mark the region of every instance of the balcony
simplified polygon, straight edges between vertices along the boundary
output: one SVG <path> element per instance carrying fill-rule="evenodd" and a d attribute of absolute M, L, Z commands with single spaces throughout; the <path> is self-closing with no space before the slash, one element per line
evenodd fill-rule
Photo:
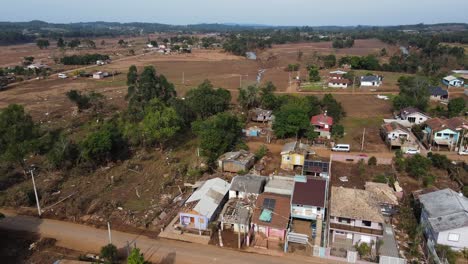
<path fill-rule="evenodd" d="M 344 224 L 334 223 L 330 223 L 330 228 L 353 232 L 358 233 L 370 234 L 378 236 L 382 236 L 383 234 L 383 230 L 371 229 L 373 228 L 360 227 L 352 226 Z"/>

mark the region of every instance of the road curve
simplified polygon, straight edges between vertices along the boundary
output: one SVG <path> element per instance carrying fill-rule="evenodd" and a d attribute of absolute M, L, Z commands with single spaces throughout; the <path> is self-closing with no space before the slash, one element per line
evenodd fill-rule
<path fill-rule="evenodd" d="M 304 263 L 337 263 L 337 261 L 309 257 L 290 255 L 278 257 L 256 254 L 241 252 L 235 250 L 225 249 L 213 246 L 209 246 L 162 239 L 153 239 L 143 236 L 116 231 L 112 231 L 112 243 L 119 248 L 124 248 L 127 242 L 136 242 L 137 247 L 141 249 L 147 259 L 156 263 L 179 263 L 183 264 L 194 263 L 226 263 L 243 264 L 252 263 L 256 264 L 263 263 L 268 263 L 277 264 L 283 263 L 287 264 Z M 90 252 L 97 253 L 102 246 L 108 243 L 108 234 L 106 230 L 98 229 L 83 225 L 62 221 L 47 219 L 40 219 L 31 216 L 9 215 L 0 221 L 0 228 L 22 231 L 36 232 L 45 237 L 56 238 L 58 247 L 59 246 L 84 252 Z"/>

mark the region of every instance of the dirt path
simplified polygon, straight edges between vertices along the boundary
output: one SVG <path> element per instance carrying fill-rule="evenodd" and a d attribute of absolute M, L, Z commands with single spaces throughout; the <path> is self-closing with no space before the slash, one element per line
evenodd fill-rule
<path fill-rule="evenodd" d="M 136 243 L 137 247 L 141 249 L 147 259 L 157 263 L 201 263 L 205 264 L 210 263 L 232 263 L 237 264 L 256 263 L 289 263 L 293 264 L 298 263 L 337 263 L 336 259 L 334 261 L 317 258 L 289 255 L 278 257 L 246 253 L 233 250 L 219 248 L 214 246 L 201 245 L 162 239 L 153 239 L 143 236 L 114 231 L 112 233 L 112 241 L 118 248 L 122 248 L 126 245 L 127 241 Z M 43 236 L 57 239 L 57 245 L 63 247 L 85 252 L 92 252 L 96 253 L 100 248 L 108 242 L 108 235 L 107 231 L 87 226 L 61 221 L 46 219 L 39 219 L 34 217 L 13 215 L 7 213 L 7 217 L 0 221 L 0 227 L 13 230 L 36 232 Z"/>

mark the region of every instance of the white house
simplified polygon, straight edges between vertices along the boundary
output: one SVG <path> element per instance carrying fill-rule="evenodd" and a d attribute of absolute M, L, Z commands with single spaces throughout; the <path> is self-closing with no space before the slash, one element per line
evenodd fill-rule
<path fill-rule="evenodd" d="M 424 228 L 424 232 L 429 246 L 442 245 L 450 246 L 454 250 L 459 251 L 465 248 L 468 248 L 468 199 L 461 194 L 447 188 L 442 190 L 437 191 L 421 195 L 419 198 L 422 206 L 421 219 L 421 224 Z"/>
<path fill-rule="evenodd" d="M 379 76 L 372 75 L 368 76 L 361 76 L 360 83 L 361 83 L 361 87 L 377 87 L 381 86 L 382 82 L 382 78 Z"/>
<path fill-rule="evenodd" d="M 384 119 L 385 124 L 386 123 L 390 123 L 395 122 L 403 126 L 407 127 L 411 127 L 414 125 L 419 125 L 424 123 L 431 118 L 430 116 L 416 108 L 412 107 L 408 107 L 400 110 L 400 111 L 395 117 L 395 119 Z"/>
<path fill-rule="evenodd" d="M 256 199 L 259 194 L 263 192 L 266 182 L 267 178 L 263 176 L 249 175 L 238 175 L 233 178 L 231 182 L 231 186 L 229 190 L 229 199 L 239 198 L 244 199 L 251 197 Z"/>
<path fill-rule="evenodd" d="M 349 87 L 350 81 L 347 79 L 329 79 L 328 83 L 328 87 L 333 88 L 342 88 L 344 89 Z"/>
<path fill-rule="evenodd" d="M 442 81 L 445 85 L 457 87 L 463 87 L 464 83 L 464 81 L 457 78 L 457 77 L 450 75 L 445 77 L 444 77 Z"/>

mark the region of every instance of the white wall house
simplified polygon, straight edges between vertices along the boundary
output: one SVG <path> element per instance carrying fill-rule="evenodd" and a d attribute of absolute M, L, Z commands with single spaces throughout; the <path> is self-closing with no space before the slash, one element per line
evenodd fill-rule
<path fill-rule="evenodd" d="M 465 248 L 468 248 L 468 199 L 461 194 L 447 188 L 442 190 L 437 191 L 421 195 L 419 198 L 422 206 L 421 220 L 421 224 L 424 228 L 424 232 L 429 244 L 442 245 L 450 246 L 454 250 L 459 251 Z"/>
<path fill-rule="evenodd" d="M 376 76 L 373 75 L 369 76 L 361 76 L 361 81 L 360 79 L 361 87 L 377 87 L 381 86 L 382 82 L 382 78 L 380 76 Z"/>
<path fill-rule="evenodd" d="M 456 76 L 449 75 L 451 76 L 444 77 L 442 81 L 445 85 L 457 87 L 463 87 L 464 83 L 464 81 L 455 77 Z"/>

